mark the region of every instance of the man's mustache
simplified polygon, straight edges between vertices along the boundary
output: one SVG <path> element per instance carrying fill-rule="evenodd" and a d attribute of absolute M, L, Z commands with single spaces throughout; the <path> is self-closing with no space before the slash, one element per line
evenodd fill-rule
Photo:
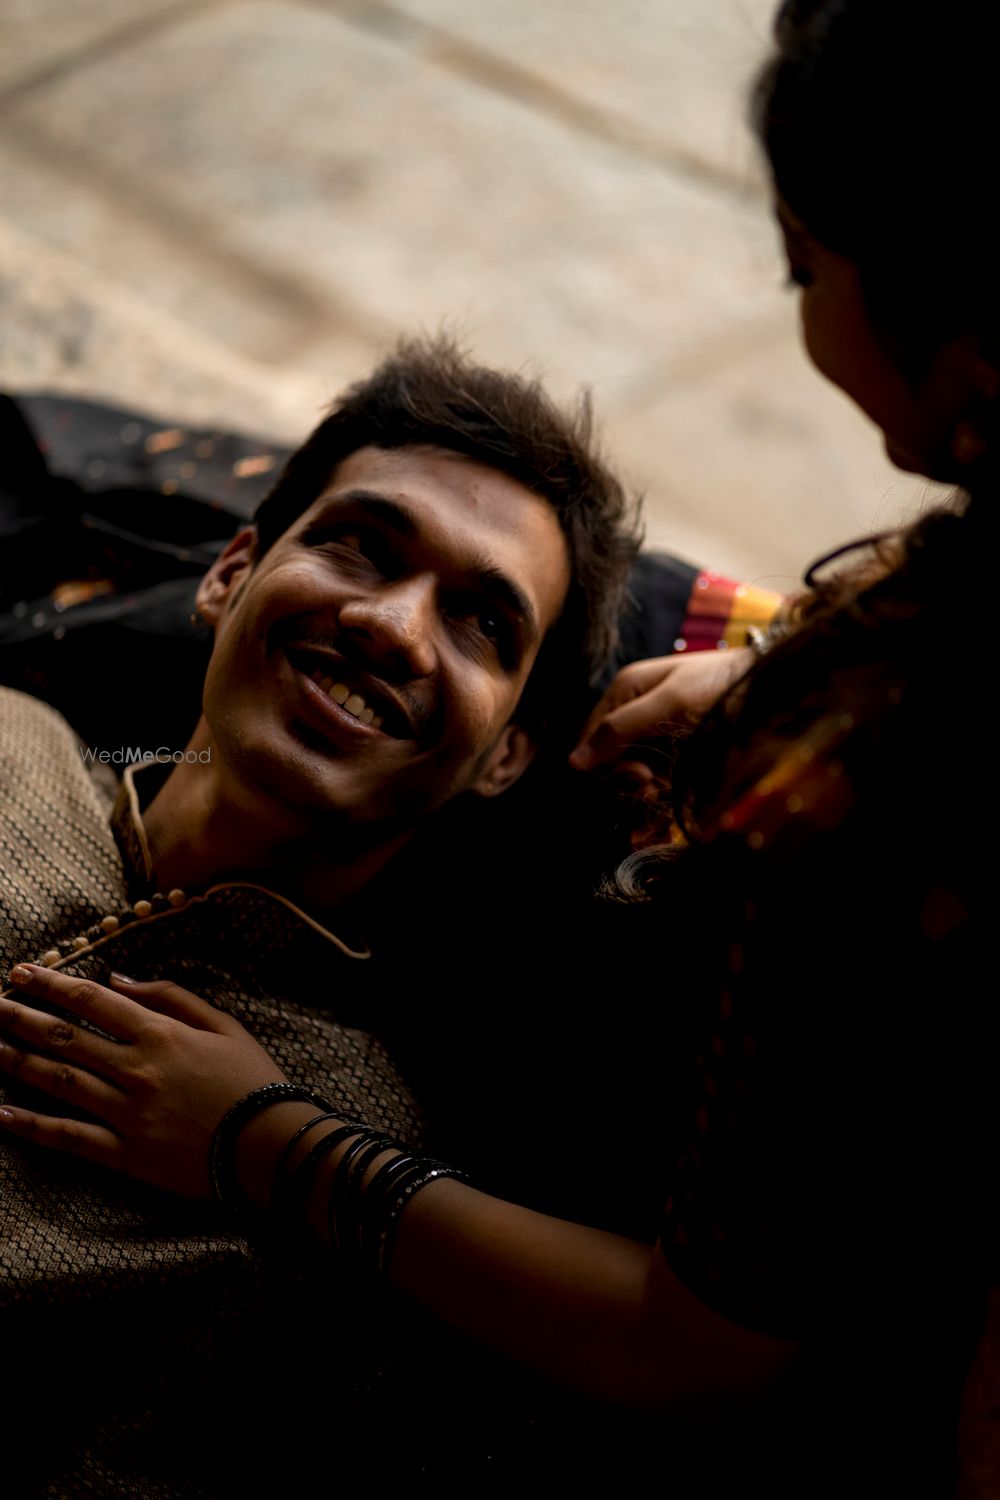
<path fill-rule="evenodd" d="M 355 643 L 332 631 L 288 624 L 279 631 L 278 642 L 282 647 L 293 646 L 304 650 L 313 649 L 331 655 L 343 666 L 345 674 L 368 679 L 377 691 L 381 690 L 395 702 L 408 720 L 417 739 L 424 740 L 431 729 L 435 715 L 435 696 L 428 683 L 423 690 L 414 691 L 413 685 L 386 674 L 381 663 L 374 664 Z"/>

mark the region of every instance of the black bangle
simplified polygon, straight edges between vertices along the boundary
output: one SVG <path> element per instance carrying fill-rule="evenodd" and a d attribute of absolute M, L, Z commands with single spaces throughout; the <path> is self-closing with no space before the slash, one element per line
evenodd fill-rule
<path fill-rule="evenodd" d="M 373 1252 L 370 1242 L 373 1236 L 377 1240 L 381 1228 L 378 1211 L 380 1203 L 388 1197 L 391 1185 L 401 1177 L 412 1171 L 419 1159 L 410 1154 L 395 1157 L 384 1165 L 374 1174 L 364 1195 L 362 1235 L 362 1257 L 369 1260 Z"/>
<path fill-rule="evenodd" d="M 361 1197 L 358 1232 L 359 1259 L 364 1269 L 377 1276 L 385 1274 L 390 1247 L 401 1214 L 414 1194 L 432 1181 L 445 1176 L 468 1182 L 467 1174 L 433 1158 L 401 1155 L 379 1168 Z"/>
<path fill-rule="evenodd" d="M 283 1148 L 276 1164 L 272 1180 L 271 1208 L 273 1212 L 279 1208 L 279 1198 L 282 1194 L 285 1174 L 295 1147 L 303 1137 L 319 1124 L 329 1120 L 342 1118 L 341 1114 L 334 1112 L 320 1112 L 297 1129 Z"/>
<path fill-rule="evenodd" d="M 327 1228 L 330 1245 L 343 1254 L 349 1253 L 356 1262 L 361 1255 L 363 1203 L 366 1191 L 363 1187 L 365 1172 L 376 1159 L 387 1151 L 406 1152 L 405 1144 L 386 1134 L 377 1131 L 368 1140 L 356 1142 L 349 1150 L 340 1164 L 331 1187 L 327 1210 Z"/>
<path fill-rule="evenodd" d="M 209 1149 L 208 1172 L 213 1195 L 218 1202 L 229 1208 L 246 1207 L 246 1201 L 238 1186 L 235 1163 L 235 1148 L 239 1133 L 250 1120 L 274 1104 L 287 1101 L 309 1102 L 324 1110 L 330 1110 L 331 1106 L 323 1097 L 302 1086 L 288 1082 L 274 1082 L 251 1091 L 233 1104 L 221 1119 L 213 1134 Z"/>
<path fill-rule="evenodd" d="M 393 1184 L 389 1206 L 382 1211 L 378 1235 L 371 1247 L 368 1267 L 379 1279 L 387 1276 L 390 1255 L 402 1214 L 415 1194 L 434 1181 L 447 1178 L 468 1182 L 467 1174 L 444 1163 L 425 1158 L 414 1160 L 414 1172 L 409 1176 L 402 1176 Z"/>
<path fill-rule="evenodd" d="M 374 1175 L 369 1185 L 362 1208 L 362 1220 L 360 1236 L 360 1258 L 363 1265 L 370 1273 L 378 1273 L 379 1249 L 386 1203 L 393 1199 L 394 1191 L 422 1169 L 422 1160 L 409 1154 L 395 1158 L 381 1167 Z"/>
<path fill-rule="evenodd" d="M 329 1132 L 317 1141 L 299 1164 L 286 1185 L 280 1189 L 280 1210 L 291 1217 L 305 1217 L 309 1192 L 316 1172 L 323 1158 L 349 1137 L 366 1131 L 368 1127 L 352 1121 Z"/>
<path fill-rule="evenodd" d="M 367 1128 L 346 1150 L 336 1169 L 327 1202 L 327 1235 L 330 1246 L 338 1251 L 341 1247 L 341 1226 L 349 1188 L 352 1182 L 352 1168 L 359 1154 L 374 1144 L 379 1144 L 383 1150 L 391 1146 L 391 1138 L 374 1128 Z"/>

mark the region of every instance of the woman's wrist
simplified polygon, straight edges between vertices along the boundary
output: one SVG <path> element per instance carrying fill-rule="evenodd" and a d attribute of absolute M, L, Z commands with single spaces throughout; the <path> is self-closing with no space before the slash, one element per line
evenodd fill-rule
<path fill-rule="evenodd" d="M 323 1243 L 329 1243 L 329 1200 L 339 1169 L 365 1127 L 351 1124 L 318 1110 L 316 1106 L 299 1100 L 278 1102 L 251 1119 L 239 1134 L 235 1147 L 235 1174 L 238 1190 L 253 1207 L 263 1212 L 275 1207 L 277 1196 Z M 365 1165 L 360 1184 L 361 1191 L 391 1157 L 400 1155 L 397 1147 L 387 1145 Z M 283 1193 L 314 1154 L 318 1160 L 316 1170 L 310 1173 L 301 1196 Z M 335 1135 L 339 1138 L 329 1152 L 324 1151 L 324 1141 Z"/>
<path fill-rule="evenodd" d="M 387 1275 L 389 1258 L 401 1217 L 414 1196 L 439 1179 L 462 1178 L 466 1175 L 436 1159 L 412 1154 L 406 1145 L 377 1128 L 339 1119 L 319 1098 L 285 1083 L 256 1090 L 233 1106 L 218 1129 L 213 1144 L 211 1170 L 219 1199 L 235 1206 L 241 1201 L 257 1211 L 277 1210 L 292 1230 L 309 1229 L 322 1244 L 341 1253 L 358 1268 L 379 1276 Z M 278 1089 L 305 1097 L 273 1097 Z"/>
<path fill-rule="evenodd" d="M 250 1120 L 239 1133 L 235 1143 L 235 1175 L 238 1188 L 246 1200 L 259 1210 L 266 1210 L 271 1206 L 276 1174 L 282 1155 L 293 1136 L 302 1126 L 322 1113 L 315 1104 L 300 1100 L 277 1102 Z M 312 1141 L 308 1134 L 299 1144 L 303 1155 Z M 301 1155 L 297 1150 L 287 1165 L 292 1170 Z"/>

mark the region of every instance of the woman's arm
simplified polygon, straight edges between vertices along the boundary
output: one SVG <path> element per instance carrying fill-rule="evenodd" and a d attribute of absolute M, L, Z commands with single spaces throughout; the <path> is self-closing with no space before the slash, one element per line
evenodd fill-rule
<path fill-rule="evenodd" d="M 595 1399 L 652 1409 L 691 1398 L 749 1396 L 762 1391 L 793 1361 L 796 1345 L 738 1328 L 697 1300 L 672 1273 L 658 1248 L 557 1219 L 488 1196 L 460 1182 L 440 1179 L 419 1190 L 402 1213 L 386 1268 L 390 1282 L 450 1326 L 551 1380 Z M 0 999 L 0 1031 L 17 1040 L 0 1046 L 0 1069 L 93 1115 L 96 1122 L 51 1117 L 8 1106 L 0 1107 L 0 1123 L 9 1133 L 95 1161 L 188 1196 L 209 1196 L 208 1158 L 213 1134 L 231 1104 L 249 1091 L 283 1079 L 280 1071 L 238 1023 L 173 984 L 121 985 L 132 997 L 35 966 L 23 966 L 29 978 L 18 987 L 100 1027 L 113 1041 L 10 998 Z M 295 1132 L 318 1112 L 312 1104 L 284 1101 L 257 1114 L 237 1137 L 235 1163 L 240 1189 L 261 1208 L 270 1203 L 278 1161 Z M 327 1241 L 327 1207 L 348 1141 L 326 1156 L 312 1178 L 304 1210 L 314 1234 Z M 337 1121 L 328 1120 L 303 1137 L 285 1166 L 290 1174 Z M 367 1167 L 366 1182 L 395 1154 L 388 1149 Z"/>
<path fill-rule="evenodd" d="M 693 1296 L 672 1273 L 659 1248 L 551 1218 L 486 1196 L 459 1182 L 442 1181 L 417 1194 L 402 1220 L 390 1268 L 393 1283 L 455 1328 L 559 1383 L 598 1399 L 652 1409 L 694 1397 L 753 1396 L 790 1366 L 796 1346 L 744 1330 L 725 1320 Z"/>

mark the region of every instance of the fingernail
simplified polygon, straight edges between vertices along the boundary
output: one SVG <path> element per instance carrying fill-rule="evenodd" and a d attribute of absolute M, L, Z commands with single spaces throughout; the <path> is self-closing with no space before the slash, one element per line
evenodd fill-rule
<path fill-rule="evenodd" d="M 9 1124 L 14 1123 L 16 1118 L 13 1112 L 6 1108 L 0 1108 L 0 1122 Z"/>
<path fill-rule="evenodd" d="M 122 974 L 113 971 L 110 976 L 112 982 L 119 985 L 131 986 L 140 983 L 140 982 Z"/>
<path fill-rule="evenodd" d="M 31 968 L 25 965 L 17 965 L 11 972 L 9 976 L 10 982 L 17 984 L 28 984 L 33 978 L 33 973 Z"/>

